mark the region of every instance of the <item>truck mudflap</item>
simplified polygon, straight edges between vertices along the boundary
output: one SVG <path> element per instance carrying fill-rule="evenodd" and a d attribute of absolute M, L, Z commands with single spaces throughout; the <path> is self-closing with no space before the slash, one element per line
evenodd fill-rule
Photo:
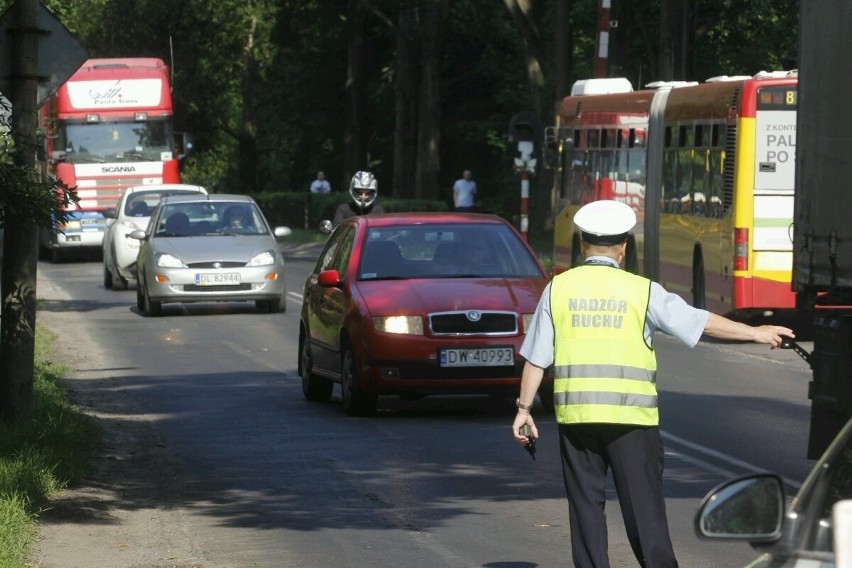
<path fill-rule="evenodd" d="M 825 313 L 815 312 L 813 331 L 814 335 L 814 350 L 810 362 L 813 371 L 812 380 L 809 384 L 809 397 L 811 401 L 811 422 L 807 455 L 808 459 L 818 459 L 848 420 L 852 417 L 852 339 L 852 308 Z"/>

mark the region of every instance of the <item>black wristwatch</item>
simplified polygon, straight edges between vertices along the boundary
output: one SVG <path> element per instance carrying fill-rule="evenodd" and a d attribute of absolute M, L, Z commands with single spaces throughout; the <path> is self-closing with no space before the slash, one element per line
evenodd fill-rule
<path fill-rule="evenodd" d="M 518 397 L 515 402 L 515 406 L 519 409 L 529 411 L 533 408 L 533 404 L 527 405 L 522 403 L 519 397 Z"/>

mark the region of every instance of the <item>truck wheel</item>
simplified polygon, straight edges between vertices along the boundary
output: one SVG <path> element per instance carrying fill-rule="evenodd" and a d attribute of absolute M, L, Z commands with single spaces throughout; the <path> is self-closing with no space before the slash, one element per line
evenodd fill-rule
<path fill-rule="evenodd" d="M 105 289 L 111 289 L 113 286 L 113 280 L 112 275 L 106 265 L 105 263 L 103 266 L 103 284 Z"/>

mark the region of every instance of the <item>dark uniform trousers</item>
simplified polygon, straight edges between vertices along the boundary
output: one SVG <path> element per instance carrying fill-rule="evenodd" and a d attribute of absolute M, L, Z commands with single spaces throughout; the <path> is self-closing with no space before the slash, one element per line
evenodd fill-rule
<path fill-rule="evenodd" d="M 564 482 L 569 502 L 569 515 L 573 561 L 576 568 L 609 568 L 607 529 L 605 512 L 607 471 L 611 467 L 629 542 L 640 566 L 648 568 L 674 568 L 678 566 L 669 534 L 662 485 L 664 462 L 664 449 L 658 428 L 611 424 L 559 425 Z"/>

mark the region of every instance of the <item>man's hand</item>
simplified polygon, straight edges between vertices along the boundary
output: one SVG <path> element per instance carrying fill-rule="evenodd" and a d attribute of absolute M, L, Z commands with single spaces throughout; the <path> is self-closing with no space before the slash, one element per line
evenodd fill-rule
<path fill-rule="evenodd" d="M 537 439 L 539 437 L 537 428 L 531 416 L 528 411 L 519 410 L 512 425 L 512 429 L 513 437 L 517 443 L 523 447 L 525 447 L 530 441 L 528 437 L 520 434 L 520 430 L 524 425 L 528 425 L 531 431 L 532 437 Z"/>
<path fill-rule="evenodd" d="M 785 338 L 795 339 L 795 334 L 792 329 L 783 326 L 771 325 L 761 325 L 754 328 L 754 342 L 764 344 L 769 344 L 772 349 L 780 347 Z"/>

